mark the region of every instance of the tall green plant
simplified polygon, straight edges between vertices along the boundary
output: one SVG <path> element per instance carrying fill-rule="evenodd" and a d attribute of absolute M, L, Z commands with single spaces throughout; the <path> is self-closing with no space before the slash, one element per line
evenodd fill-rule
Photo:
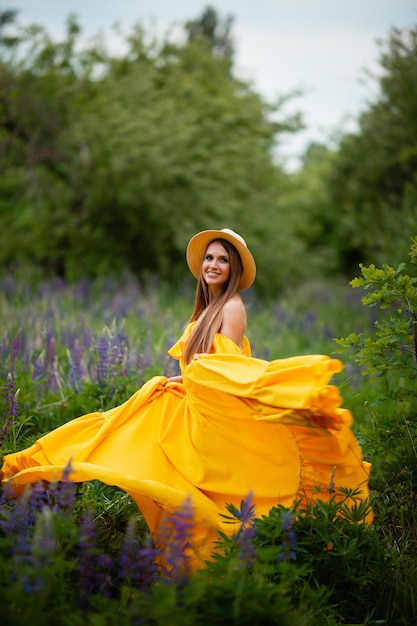
<path fill-rule="evenodd" d="M 351 285 L 355 288 L 363 288 L 366 292 L 362 299 L 363 304 L 372 307 L 380 307 L 380 316 L 375 322 L 375 331 L 373 336 L 366 336 L 362 333 L 351 333 L 347 338 L 335 340 L 344 349 L 353 349 L 353 357 L 363 368 L 363 374 L 370 377 L 375 385 L 375 397 L 370 399 L 370 423 L 365 432 L 378 469 L 382 470 L 386 478 L 392 480 L 404 475 L 405 469 L 415 466 L 417 455 L 416 451 L 417 439 L 417 406 L 416 385 L 417 363 L 417 278 L 404 272 L 406 264 L 402 263 L 396 269 L 385 263 L 380 269 L 373 264 L 367 267 L 361 265 L 362 276 L 352 280 Z M 410 255 L 411 268 L 417 268 L 417 237 L 413 237 Z M 413 476 L 413 484 L 417 486 L 417 476 Z"/>
<path fill-rule="evenodd" d="M 417 279 L 415 275 L 417 267 L 417 237 L 413 237 L 410 254 L 410 272 L 406 274 L 404 262 L 395 268 L 385 264 L 381 268 L 361 266 L 362 276 L 351 281 L 352 287 L 364 289 L 366 293 L 361 300 L 366 306 L 379 308 L 379 315 L 375 322 L 375 330 L 372 336 L 352 333 L 346 338 L 336 340 L 342 349 L 353 349 L 352 357 L 363 367 L 363 374 L 374 382 L 374 393 L 368 397 L 368 422 L 360 427 L 364 443 L 373 465 L 371 484 L 374 496 L 374 505 L 377 526 L 396 548 L 400 565 L 396 572 L 398 588 L 402 590 L 411 590 L 408 596 L 408 604 L 416 609 L 417 599 L 415 595 L 417 576 L 415 568 L 415 557 L 417 549 L 417 517 L 415 504 L 417 485 L 417 382 Z"/>

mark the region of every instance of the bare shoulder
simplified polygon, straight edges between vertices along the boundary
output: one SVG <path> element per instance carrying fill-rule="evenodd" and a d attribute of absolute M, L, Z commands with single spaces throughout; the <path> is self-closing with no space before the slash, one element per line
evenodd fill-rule
<path fill-rule="evenodd" d="M 244 305 L 240 297 L 237 295 L 229 299 L 224 305 L 223 310 L 224 315 L 230 316 L 234 316 L 244 318 L 246 323 L 246 310 Z"/>
<path fill-rule="evenodd" d="M 223 308 L 223 322 L 220 330 L 221 334 L 225 335 L 231 338 L 236 344 L 240 346 L 246 330 L 247 319 L 245 307 L 240 297 L 236 295 L 226 302 Z"/>

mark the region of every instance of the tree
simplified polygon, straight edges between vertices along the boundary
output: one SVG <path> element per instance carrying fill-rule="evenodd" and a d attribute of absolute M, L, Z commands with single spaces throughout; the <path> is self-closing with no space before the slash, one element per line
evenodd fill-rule
<path fill-rule="evenodd" d="M 231 33 L 231 29 L 234 21 L 232 16 L 228 16 L 222 21 L 213 7 L 207 6 L 201 17 L 190 21 L 185 24 L 185 28 L 188 33 L 188 41 L 191 42 L 197 40 L 201 40 L 207 44 L 215 55 L 221 58 L 232 59 L 234 51 L 234 43 Z"/>
<path fill-rule="evenodd" d="M 333 223 L 330 227 L 330 236 L 334 246 L 338 250 L 340 267 L 347 272 L 355 270 L 360 262 L 382 262 L 389 259 L 391 263 L 396 263 L 405 256 L 410 235 L 417 230 L 417 26 L 410 30 L 393 29 L 380 57 L 382 74 L 379 80 L 380 96 L 359 118 L 359 132 L 346 135 L 341 140 L 335 165 L 327 179 L 334 210 Z"/>
<path fill-rule="evenodd" d="M 65 41 L 54 43 L 40 26 L 24 31 L 26 55 L 3 65 L 3 106 L 0 116 L 4 150 L 0 157 L 6 175 L 0 197 L 4 209 L 0 214 L 0 260 L 4 267 L 17 259 L 30 259 L 52 273 L 58 272 L 68 278 L 129 269 L 144 278 L 153 272 L 173 281 L 184 273 L 184 251 L 187 239 L 199 229 L 230 226 L 243 232 L 266 270 L 258 288 L 278 290 L 288 269 L 276 261 L 276 242 L 283 234 L 279 188 L 283 174 L 274 162 L 273 151 L 279 132 L 298 129 L 298 116 L 273 122 L 270 115 L 280 107 L 268 105 L 247 83 L 232 76 L 230 58 L 216 54 L 200 37 L 192 37 L 184 46 L 168 41 L 150 41 L 139 24 L 127 38 L 128 50 L 122 57 L 113 57 L 97 45 L 84 49 L 79 42 L 80 29 L 75 18 L 68 19 Z M 271 240 L 269 252 L 264 249 L 267 238 Z M 277 267 L 272 276 L 269 270 L 272 262 Z M 16 194 L 11 201 L 11 180 Z"/>

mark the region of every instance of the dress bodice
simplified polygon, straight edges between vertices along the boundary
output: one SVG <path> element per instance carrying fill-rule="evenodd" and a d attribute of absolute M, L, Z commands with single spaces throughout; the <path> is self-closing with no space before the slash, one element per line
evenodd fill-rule
<path fill-rule="evenodd" d="M 244 335 L 241 348 L 229 337 L 220 333 L 216 333 L 211 351 L 212 354 L 230 354 L 244 356 L 251 356 L 251 349 L 249 339 Z M 182 356 L 184 351 L 184 346 L 195 326 L 196 322 L 191 322 L 186 327 L 183 334 L 173 346 L 168 350 L 168 354 L 175 359 L 180 361 L 181 370 L 183 370 L 185 366 Z"/>

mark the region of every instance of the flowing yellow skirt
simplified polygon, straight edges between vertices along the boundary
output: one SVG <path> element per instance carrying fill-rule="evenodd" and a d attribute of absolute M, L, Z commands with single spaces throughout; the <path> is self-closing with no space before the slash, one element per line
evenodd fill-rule
<path fill-rule="evenodd" d="M 299 500 L 307 502 L 315 498 L 327 499 L 331 487 L 362 488 L 361 499 L 368 498 L 369 464 L 363 461 L 360 448 L 351 430 L 352 417 L 349 411 L 339 407 L 341 402 L 337 387 L 328 384 L 332 375 L 341 369 L 340 361 L 319 355 L 310 355 L 269 362 L 243 355 L 236 349 L 225 350 L 226 338 L 217 335 L 217 353 L 202 356 L 183 369 L 183 383 L 170 382 L 163 376 L 153 378 L 122 405 L 105 412 L 88 414 L 63 425 L 40 439 L 28 449 L 4 457 L 3 477 L 18 494 L 27 484 L 42 480 L 59 480 L 69 460 L 73 469 L 70 479 L 77 482 L 96 479 L 124 490 L 135 500 L 152 533 L 158 529 L 164 512 L 181 508 L 186 498 L 191 498 L 195 523 L 193 549 L 197 563 L 209 558 L 218 529 L 229 534 L 232 529 L 221 520 L 228 502 L 237 506 L 252 491 L 258 517 L 279 503 L 289 507 Z"/>

